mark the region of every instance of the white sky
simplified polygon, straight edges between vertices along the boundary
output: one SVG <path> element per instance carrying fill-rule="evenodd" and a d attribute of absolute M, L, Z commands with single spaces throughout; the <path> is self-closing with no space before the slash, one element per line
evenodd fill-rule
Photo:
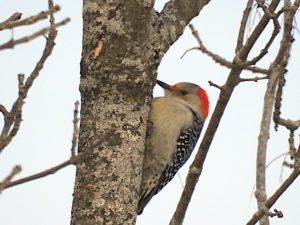
<path fill-rule="evenodd" d="M 18 178 L 49 168 L 67 159 L 70 154 L 74 102 L 81 98 L 78 89 L 80 73 L 81 41 L 82 30 L 81 13 L 82 1 L 74 1 L 60 0 L 62 10 L 57 14 L 56 21 L 71 17 L 71 23 L 59 29 L 54 51 L 28 95 L 23 112 L 23 121 L 18 135 L 0 156 L 0 181 L 8 174 L 14 165 L 21 164 L 24 169 Z M 245 224 L 256 210 L 256 200 L 252 194 L 255 183 L 255 163 L 258 133 L 262 109 L 262 103 L 266 81 L 255 83 L 243 83 L 236 88 L 217 131 L 185 220 L 184 225 L 204 224 L 209 225 L 223 224 L 221 225 Z M 38 225 L 69 224 L 70 219 L 75 170 L 72 165 L 51 176 L 6 190 L 0 196 L 0 225 Z M 187 49 L 197 45 L 188 27 L 183 35 L 166 54 L 159 68 L 158 78 L 171 84 L 181 81 L 195 82 L 207 90 L 211 104 L 210 116 L 217 101 L 219 91 L 206 83 L 210 80 L 218 84 L 223 84 L 228 74 L 229 70 L 218 65 L 205 55 L 196 51 L 188 53 L 183 59 L 179 58 Z M 213 0 L 192 22 L 207 48 L 229 60 L 233 57 L 240 20 L 246 1 L 223 0 Z M 21 72 L 27 75 L 32 71 L 45 43 L 45 39 L 41 37 L 27 44 L 19 45 L 14 49 L 0 51 L 0 103 L 10 108 L 17 95 L 17 74 Z M 137 221 L 137 225 L 168 224 L 182 191 L 182 187 L 178 175 L 170 184 L 154 197 Z M 299 102 L 300 90 L 298 86 L 300 66 L 298 62 L 300 52 L 299 33 L 296 32 L 283 99 L 282 115 L 292 119 L 300 119 L 300 106 Z M 296 181 L 276 204 L 275 208 L 283 211 L 284 215 L 283 219 L 271 218 L 271 224 L 299 224 L 299 208 L 300 180 Z M 47 1 L 23 1 L 11 0 L 2 5 L 0 11 L 0 21 L 6 19 L 16 11 L 23 13 L 23 18 L 47 9 Z M 268 146 L 268 162 L 278 155 L 288 150 L 288 133 L 283 127 L 276 133 L 272 130 Z M 267 169 L 267 190 L 269 197 L 280 184 L 280 171 L 283 158 L 280 158 Z M 270 56 L 258 65 L 267 68 L 279 45 L 269 52 Z M 12 35 L 10 31 L 1 31 L 0 36 L 0 43 L 8 41 Z M 21 37 L 29 33 L 26 28 L 14 29 L 14 38 Z M 188 165 L 179 171 L 183 181 L 188 169 Z M 154 96 L 162 95 L 162 90 L 156 86 Z M 31 26 L 34 31 L 48 23 Z M 166 1 L 158 1 L 157 9 L 161 8 Z M 289 169 L 284 169 L 284 178 L 290 173 Z M 249 73 L 243 73 L 243 77 L 254 76 Z M 260 16 L 253 11 L 252 19 Z M 263 46 L 267 34 L 258 46 Z M 1 116 L 0 127 L 4 124 Z M 294 137 L 298 138 L 299 131 Z"/>

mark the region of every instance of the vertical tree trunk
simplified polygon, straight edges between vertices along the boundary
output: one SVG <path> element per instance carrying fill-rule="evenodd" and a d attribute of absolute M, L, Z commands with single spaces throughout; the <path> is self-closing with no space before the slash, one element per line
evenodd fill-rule
<path fill-rule="evenodd" d="M 133 224 L 136 217 L 136 204 L 141 176 L 141 168 L 147 118 L 151 98 L 151 94 L 155 81 L 155 67 L 147 59 L 147 52 L 146 48 L 148 40 L 149 18 L 151 11 L 151 5 L 139 5 L 134 1 L 97 1 L 85 0 L 83 10 L 83 49 L 81 65 L 81 76 L 80 89 L 82 100 L 79 152 L 91 151 L 77 170 L 72 213 L 72 224 Z M 103 140 L 97 148 L 90 149 L 91 145 L 99 139 Z"/>
<path fill-rule="evenodd" d="M 83 0 L 83 49 L 81 65 L 81 74 L 80 89 L 82 101 L 81 110 L 81 122 L 78 152 L 90 151 L 77 168 L 71 221 L 71 225 L 120 224 L 135 224 L 138 193 L 140 184 L 146 125 L 153 87 L 156 80 L 156 70 L 163 54 L 169 47 L 182 33 L 185 26 L 200 10 L 208 1 L 190 1 L 196 4 L 189 4 L 184 8 L 185 1 L 172 1 L 161 15 L 153 9 L 153 0 L 126 1 Z M 96 142 L 101 142 L 95 146 L 91 146 Z M 181 14 L 177 18 L 176 13 Z"/>

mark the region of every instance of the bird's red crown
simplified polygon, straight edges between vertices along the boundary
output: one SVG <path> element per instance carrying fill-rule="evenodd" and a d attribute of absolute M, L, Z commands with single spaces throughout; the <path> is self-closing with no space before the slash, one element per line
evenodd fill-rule
<path fill-rule="evenodd" d="M 199 88 L 197 92 L 197 94 L 199 98 L 201 103 L 200 108 L 200 110 L 205 119 L 207 118 L 209 110 L 209 102 L 207 94 L 205 90 L 201 88 Z"/>

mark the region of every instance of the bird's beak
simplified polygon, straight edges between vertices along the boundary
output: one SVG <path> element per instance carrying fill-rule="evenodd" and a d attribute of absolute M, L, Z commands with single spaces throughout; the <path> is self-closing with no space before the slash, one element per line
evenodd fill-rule
<path fill-rule="evenodd" d="M 170 87 L 170 85 L 159 80 L 157 80 L 157 84 L 163 88 L 163 89 L 171 91 L 175 91 L 174 87 L 173 89 L 171 85 Z"/>

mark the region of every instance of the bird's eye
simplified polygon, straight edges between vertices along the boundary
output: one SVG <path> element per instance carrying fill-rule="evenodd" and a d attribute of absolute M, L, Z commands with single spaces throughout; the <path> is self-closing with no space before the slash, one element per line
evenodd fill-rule
<path fill-rule="evenodd" d="M 185 95 L 189 93 L 188 92 L 184 90 L 182 90 L 180 91 L 181 95 Z"/>

